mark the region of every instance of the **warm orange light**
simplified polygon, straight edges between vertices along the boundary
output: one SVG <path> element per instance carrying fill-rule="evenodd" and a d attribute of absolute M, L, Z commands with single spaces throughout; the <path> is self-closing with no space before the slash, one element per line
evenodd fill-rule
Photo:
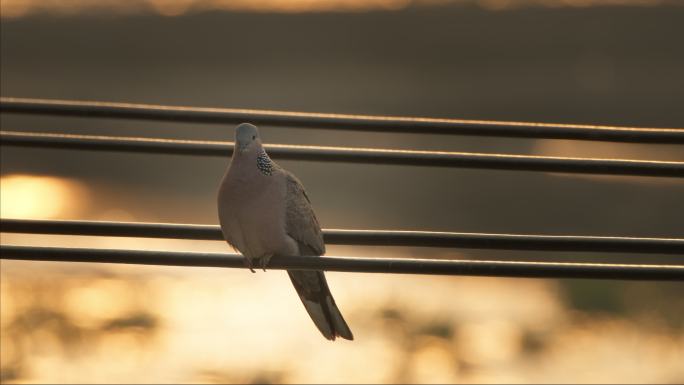
<path fill-rule="evenodd" d="M 87 205 L 88 195 L 87 188 L 79 182 L 70 179 L 55 177 L 17 174 L 0 177 L 0 216 L 4 218 L 55 218 L 81 211 Z"/>
<path fill-rule="evenodd" d="M 87 0 L 55 1 L 33 0 L 1 0 L 0 5 L 0 15 L 4 18 L 16 18 L 39 11 L 44 11 L 61 14 L 70 14 L 98 10 L 105 10 L 121 14 L 138 13 L 152 11 L 165 16 L 177 16 L 193 11 L 211 11 L 215 10 L 289 13 L 308 12 L 348 11 L 357 12 L 379 10 L 395 10 L 402 9 L 410 5 L 426 6 L 452 3 L 457 4 L 476 4 L 487 10 L 497 11 L 526 6 L 565 7 L 616 6 L 624 5 L 635 6 L 652 6 L 660 4 L 663 0 L 416 0 L 412 1 L 406 0 L 131 0 L 127 1 L 111 0 L 101 0 L 97 1 Z"/>

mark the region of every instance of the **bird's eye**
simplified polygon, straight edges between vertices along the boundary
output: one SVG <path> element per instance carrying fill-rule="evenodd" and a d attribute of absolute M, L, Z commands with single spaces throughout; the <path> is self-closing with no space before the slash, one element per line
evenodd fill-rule
<path fill-rule="evenodd" d="M 255 140 L 256 138 L 256 136 L 252 136 L 252 140 Z"/>

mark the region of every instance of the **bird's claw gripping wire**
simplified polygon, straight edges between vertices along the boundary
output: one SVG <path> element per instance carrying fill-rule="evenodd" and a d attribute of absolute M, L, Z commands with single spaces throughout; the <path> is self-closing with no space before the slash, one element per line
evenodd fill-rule
<path fill-rule="evenodd" d="M 246 267 L 253 273 L 255 273 L 255 271 L 253 267 L 252 260 L 249 258 L 245 256 L 243 256 L 243 260 Z"/>
<path fill-rule="evenodd" d="M 260 266 L 264 272 L 266 272 L 266 268 L 268 265 L 273 255 L 274 254 L 270 254 L 263 256 L 260 260 Z"/>

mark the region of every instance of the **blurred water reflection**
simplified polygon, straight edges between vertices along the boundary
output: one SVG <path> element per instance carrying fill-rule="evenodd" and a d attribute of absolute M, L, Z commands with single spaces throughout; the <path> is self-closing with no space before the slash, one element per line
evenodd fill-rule
<path fill-rule="evenodd" d="M 332 274 L 330 280 L 339 302 L 353 325 L 358 339 L 350 343 L 330 343 L 321 339 L 311 325 L 283 273 L 252 274 L 242 271 L 121 266 L 99 266 L 3 261 L 1 286 L 2 382 L 84 382 L 325 383 L 412 382 L 417 383 L 469 382 L 544 382 L 548 381 L 595 382 L 677 382 L 684 379 L 684 331 L 665 324 L 659 318 L 632 320 L 619 315 L 595 315 L 570 310 L 559 287 L 550 281 Z"/>

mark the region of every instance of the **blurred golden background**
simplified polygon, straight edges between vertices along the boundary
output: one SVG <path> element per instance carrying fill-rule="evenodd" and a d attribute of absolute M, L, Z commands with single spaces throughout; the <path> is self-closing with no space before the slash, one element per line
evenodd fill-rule
<path fill-rule="evenodd" d="M 324 112 L 673 127 L 681 127 L 684 120 L 684 51 L 679 47 L 684 31 L 682 2 L 659 0 L 448 0 L 224 1 L 214 0 L 60 1 L 3 0 L 0 9 L 0 95 L 11 96 Z M 356 341 L 328 343 L 314 328 L 283 271 L 252 274 L 244 270 L 4 261 L 0 263 L 0 382 L 5 383 L 456 383 L 538 382 L 684 383 L 684 283 L 508 279 L 328 273 L 332 292 L 355 333 Z M 281 162 L 304 182 L 323 227 L 474 232 L 662 237 L 684 237 L 684 181 L 652 177 L 585 176 L 544 173 L 303 162 Z M 0 156 L 1 218 L 84 219 L 216 224 L 215 190 L 229 159 L 3 147 Z M 265 142 L 684 161 L 682 146 L 420 135 L 261 127 Z M 2 129 L 218 140 L 232 140 L 232 126 L 29 116 L 2 114 Z M 677 256 L 329 246 L 329 255 L 630 262 L 674 262 Z M 228 252 L 226 243 L 175 240 L 2 234 L 2 244 Z"/>

